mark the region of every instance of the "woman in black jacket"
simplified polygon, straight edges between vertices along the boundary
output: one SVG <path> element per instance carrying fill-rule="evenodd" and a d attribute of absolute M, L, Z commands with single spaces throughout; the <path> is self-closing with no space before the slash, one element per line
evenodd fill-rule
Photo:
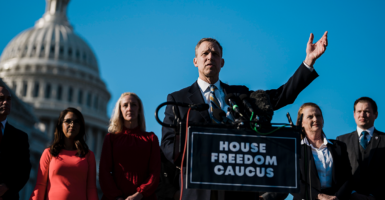
<path fill-rule="evenodd" d="M 302 116 L 301 155 L 299 163 L 300 169 L 300 192 L 292 194 L 295 199 L 307 199 L 311 200 L 316 199 L 324 200 L 335 199 L 348 199 L 352 191 L 349 186 L 349 180 L 351 176 L 351 169 L 345 144 L 339 141 L 333 140 L 328 140 L 322 129 L 324 124 L 322 112 L 319 106 L 313 103 L 305 103 L 300 108 L 298 112 L 297 125 L 301 121 L 300 117 Z"/>

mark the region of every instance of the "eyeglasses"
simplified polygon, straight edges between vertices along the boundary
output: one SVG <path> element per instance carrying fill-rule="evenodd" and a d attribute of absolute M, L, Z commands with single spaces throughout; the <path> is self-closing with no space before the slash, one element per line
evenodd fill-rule
<path fill-rule="evenodd" d="M 75 120 L 67 119 L 63 121 L 65 122 L 64 123 L 67 125 L 73 124 L 74 125 L 79 125 L 80 123 L 80 121 L 79 120 Z"/>

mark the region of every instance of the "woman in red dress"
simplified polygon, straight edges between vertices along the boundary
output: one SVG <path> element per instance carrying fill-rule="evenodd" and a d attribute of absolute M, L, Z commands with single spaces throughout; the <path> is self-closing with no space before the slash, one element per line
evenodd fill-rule
<path fill-rule="evenodd" d="M 100 185 L 103 192 L 102 200 L 156 200 L 155 191 L 158 185 L 160 170 L 160 150 L 157 136 L 152 132 L 146 132 L 145 120 L 142 102 L 136 94 L 132 93 L 123 93 L 116 104 L 113 115 L 110 120 L 109 131 L 104 140 L 100 163 L 99 176 Z"/>
<path fill-rule="evenodd" d="M 55 130 L 53 143 L 49 148 L 45 149 L 41 157 L 35 188 L 29 200 L 98 200 L 96 185 L 96 165 L 94 153 L 89 150 L 87 145 L 84 140 L 85 132 L 85 124 L 83 116 L 77 109 L 69 107 L 61 112 Z"/>

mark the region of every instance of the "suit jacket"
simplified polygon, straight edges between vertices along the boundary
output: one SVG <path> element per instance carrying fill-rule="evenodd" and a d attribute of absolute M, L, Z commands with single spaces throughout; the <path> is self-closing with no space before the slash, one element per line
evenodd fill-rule
<path fill-rule="evenodd" d="M 296 98 L 301 91 L 315 79 L 318 75 L 313 69 L 312 73 L 305 65 L 301 64 L 301 65 L 287 83 L 276 89 L 265 91 L 269 96 L 274 109 L 276 110 L 289 104 L 293 103 Z M 192 104 L 203 104 L 205 102 L 197 82 L 194 82 L 192 85 L 179 91 L 169 94 L 166 101 L 176 102 L 180 102 Z M 162 127 L 162 136 L 161 147 L 167 159 L 173 162 L 173 155 L 175 132 L 173 128 Z M 201 111 L 191 110 L 189 118 L 189 123 L 197 124 L 198 123 L 204 124 L 211 123 L 211 119 L 208 110 Z M 246 86 L 232 86 L 222 83 L 221 84 L 225 95 L 232 93 L 236 96 L 243 94 L 249 95 L 254 91 L 250 91 Z M 197 190 L 187 190 L 186 192 L 184 188 L 184 193 L 183 198 L 204 200 L 209 199 L 210 195 L 210 190 L 200 190 L 201 194 L 194 195 L 196 194 L 189 192 Z M 164 123 L 168 124 L 172 124 L 175 117 L 172 110 L 172 106 L 166 106 Z M 176 107 L 175 112 L 178 113 L 182 121 L 186 120 L 188 108 L 182 107 Z"/>
<path fill-rule="evenodd" d="M 312 199 L 317 199 L 318 194 L 321 193 L 336 196 L 341 200 L 348 199 L 352 191 L 349 182 L 351 178 L 351 172 L 350 162 L 349 162 L 346 144 L 340 141 L 330 140 L 333 144 L 328 143 L 327 147 L 331 154 L 333 160 L 332 173 L 332 183 L 331 188 L 324 190 L 321 189 L 321 185 L 318 174 L 311 148 L 308 145 L 304 144 L 301 145 L 301 156 L 299 161 L 300 173 L 300 192 L 292 194 L 294 197 L 294 199 L 309 199 L 310 191 L 310 182 L 311 184 L 311 193 Z M 309 181 L 309 167 L 310 169 L 310 181 Z"/>
<path fill-rule="evenodd" d="M 378 199 L 385 199 L 385 182 L 382 180 L 385 180 L 385 133 L 379 131 L 375 129 L 372 137 L 370 142 L 372 146 L 369 153 L 369 156 L 361 161 L 360 158 L 360 152 L 359 139 L 357 131 L 337 137 L 337 140 L 341 141 L 346 143 L 349 158 L 352 168 L 351 172 L 353 176 L 352 187 L 353 190 L 359 193 L 367 195 L 372 195 Z M 381 180 L 378 182 L 372 180 L 374 180 Z"/>
<path fill-rule="evenodd" d="M 28 180 L 30 175 L 31 165 L 29 157 L 29 150 L 28 135 L 24 132 L 18 129 L 17 129 L 7 122 L 5 126 L 4 133 L 0 146 L 0 183 L 6 184 L 9 189 L 2 197 L 3 200 L 12 200 L 19 199 L 19 195 L 18 193 L 24 186 Z"/>

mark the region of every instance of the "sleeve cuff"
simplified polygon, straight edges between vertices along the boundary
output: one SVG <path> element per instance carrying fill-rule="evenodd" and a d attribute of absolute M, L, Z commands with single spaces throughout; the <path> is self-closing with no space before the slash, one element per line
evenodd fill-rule
<path fill-rule="evenodd" d="M 144 197 L 148 196 L 147 195 L 141 187 L 138 187 L 136 191 L 139 193 L 141 193 L 143 196 Z"/>
<path fill-rule="evenodd" d="M 314 70 L 314 68 L 313 67 L 308 65 L 304 62 L 303 63 L 312 73 Z"/>

